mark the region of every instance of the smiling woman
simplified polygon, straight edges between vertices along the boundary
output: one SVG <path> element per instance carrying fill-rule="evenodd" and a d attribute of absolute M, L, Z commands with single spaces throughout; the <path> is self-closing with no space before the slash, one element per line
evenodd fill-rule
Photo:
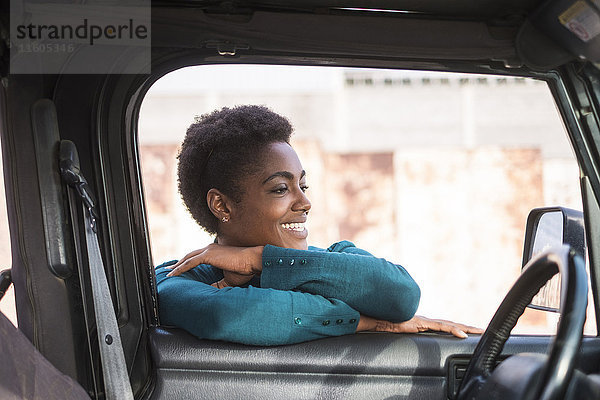
<path fill-rule="evenodd" d="M 325 250 L 308 246 L 306 223 L 311 204 L 306 195 L 306 174 L 296 153 L 289 143 L 292 127 L 286 119 L 261 106 L 241 106 L 231 109 L 225 108 L 203 116 L 188 129 L 179 157 L 179 190 L 191 214 L 206 231 L 216 235 L 215 243 L 190 253 L 178 262 L 167 263 L 156 268 L 160 316 L 163 323 L 178 326 L 201 338 L 214 339 L 261 345 L 293 343 L 367 330 L 392 332 L 445 331 L 460 337 L 480 330 L 460 324 L 414 316 L 420 297 L 419 287 L 404 268 L 374 256 L 346 241 L 336 243 Z"/>

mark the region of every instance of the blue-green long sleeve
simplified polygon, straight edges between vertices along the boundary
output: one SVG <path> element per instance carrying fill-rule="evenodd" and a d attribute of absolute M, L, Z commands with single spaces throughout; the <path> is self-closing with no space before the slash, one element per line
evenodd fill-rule
<path fill-rule="evenodd" d="M 282 290 L 296 290 L 341 300 L 362 314 L 376 318 L 393 322 L 400 322 L 412 318 L 416 311 L 420 298 L 420 290 L 417 284 L 403 267 L 373 256 L 369 253 L 354 246 L 351 242 L 344 241 L 332 245 L 326 251 L 312 247 L 307 250 L 298 250 L 267 245 L 263 251 L 263 269 L 261 277 L 261 287 Z"/>
<path fill-rule="evenodd" d="M 359 318 L 359 313 L 341 301 L 307 293 L 260 288 L 251 286 L 217 289 L 209 285 L 223 277 L 220 271 L 208 265 L 201 265 L 192 270 L 175 277 L 165 277 L 170 270 L 160 266 L 156 271 L 159 300 L 159 313 L 162 324 L 180 327 L 200 338 L 236 342 L 253 345 L 276 345 L 296 343 L 332 336 L 337 336 L 355 333 Z"/>
<path fill-rule="evenodd" d="M 244 287 L 213 288 L 211 284 L 223 278 L 222 270 L 209 265 L 200 265 L 178 276 L 166 277 L 170 269 L 163 268 L 176 262 L 166 263 L 156 268 L 160 323 L 181 327 L 199 338 L 229 341 L 255 345 L 275 345 L 297 343 L 327 337 L 355 333 L 361 314 L 394 322 L 411 319 L 418 305 L 420 292 L 416 283 L 402 267 L 374 257 L 366 251 L 356 248 L 352 243 L 345 241 L 334 244 L 326 250 L 311 247 L 307 250 L 297 250 L 267 245 L 264 249 L 262 259 L 263 267 L 261 277 L 256 276 Z"/>

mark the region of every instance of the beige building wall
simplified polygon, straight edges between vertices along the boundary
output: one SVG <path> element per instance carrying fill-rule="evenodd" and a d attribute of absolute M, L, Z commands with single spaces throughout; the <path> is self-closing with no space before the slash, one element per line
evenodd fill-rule
<path fill-rule="evenodd" d="M 441 310 L 445 319 L 465 320 L 465 310 L 469 310 L 469 321 L 484 326 L 520 271 L 525 222 L 532 205 L 543 203 L 542 166 L 540 151 L 536 149 L 511 149 L 491 147 L 474 150 L 457 149 L 440 151 L 432 150 L 396 154 L 398 203 L 397 225 L 400 231 L 397 240 L 401 260 L 409 266 L 418 282 L 424 282 L 420 312 L 436 316 Z"/>

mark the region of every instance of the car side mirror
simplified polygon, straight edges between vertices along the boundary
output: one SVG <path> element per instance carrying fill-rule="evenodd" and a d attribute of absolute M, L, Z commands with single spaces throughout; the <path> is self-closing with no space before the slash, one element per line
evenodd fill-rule
<path fill-rule="evenodd" d="M 533 209 L 528 216 L 525 237 L 522 270 L 526 267 L 528 262 L 537 255 L 550 248 L 567 245 L 585 260 L 585 236 L 583 212 L 562 207 L 545 207 Z M 558 312 L 560 308 L 560 288 L 561 284 L 559 275 L 556 275 L 541 288 L 539 292 L 533 299 L 529 307 L 549 311 Z"/>

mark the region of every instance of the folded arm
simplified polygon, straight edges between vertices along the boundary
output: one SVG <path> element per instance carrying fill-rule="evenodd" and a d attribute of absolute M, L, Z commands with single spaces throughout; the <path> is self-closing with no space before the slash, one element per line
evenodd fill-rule
<path fill-rule="evenodd" d="M 409 310 L 405 322 L 390 322 L 385 316 L 378 319 L 365 315 L 361 315 L 345 302 L 334 298 L 326 298 L 320 295 L 290 290 L 286 291 L 253 287 L 225 287 L 220 290 L 210 285 L 223 281 L 225 271 L 208 265 L 201 265 L 185 272 L 178 270 L 177 276 L 167 277 L 176 263 L 172 261 L 157 269 L 160 316 L 163 324 L 178 326 L 201 338 L 230 341 L 255 345 L 275 345 L 296 343 L 331 336 L 338 336 L 360 331 L 372 331 L 402 333 L 413 333 L 431 330 L 451 333 L 458 337 L 465 337 L 467 333 L 482 333 L 480 329 L 444 320 L 432 320 L 424 317 L 412 316 L 413 311 Z M 368 253 L 355 247 L 347 242 L 342 242 L 327 250 L 373 257 Z M 317 290 L 321 284 L 304 279 L 300 285 Z M 258 276 L 249 276 L 245 284 L 259 285 Z M 284 266 L 283 257 L 275 259 L 278 267 Z M 418 295 L 412 300 L 416 309 Z M 300 257 L 299 265 L 309 265 L 308 260 L 303 264 Z M 282 273 L 281 269 L 273 269 L 273 273 Z M 402 297 L 394 296 L 396 301 L 403 301 Z M 319 264 L 315 262 L 312 269 Z M 309 279 L 310 274 L 304 277 Z"/>
<path fill-rule="evenodd" d="M 181 327 L 199 338 L 229 341 L 254 345 L 276 345 L 296 343 L 332 336 L 339 336 L 356 332 L 360 314 L 342 301 L 302 292 L 249 287 L 227 287 L 219 290 L 209 284 L 219 279 L 208 266 L 203 271 L 202 267 L 171 277 L 166 276 L 170 270 L 163 267 L 156 270 L 161 323 Z M 201 278 L 196 274 L 204 274 Z"/>
<path fill-rule="evenodd" d="M 187 255 L 175 265 L 169 275 L 178 275 L 200 264 L 210 264 L 228 272 L 229 286 L 236 286 L 251 279 L 253 274 L 261 274 L 261 287 L 282 290 L 294 290 L 342 300 L 360 313 L 392 322 L 406 321 L 412 317 L 416 311 L 420 297 L 420 290 L 417 284 L 403 267 L 375 257 L 363 250 L 356 248 L 351 242 L 342 241 L 325 250 L 313 248 L 302 250 L 283 248 L 269 245 L 256 247 L 235 247 L 212 244 Z"/>
<path fill-rule="evenodd" d="M 282 290 L 299 290 L 303 292 L 339 299 L 362 314 L 378 319 L 394 322 L 406 321 L 413 317 L 419 304 L 420 290 L 417 284 L 403 267 L 373 256 L 366 251 L 356 248 L 352 243 L 346 241 L 335 244 L 325 251 L 321 250 L 299 250 L 277 247 L 268 245 L 263 248 L 261 286 Z"/>

